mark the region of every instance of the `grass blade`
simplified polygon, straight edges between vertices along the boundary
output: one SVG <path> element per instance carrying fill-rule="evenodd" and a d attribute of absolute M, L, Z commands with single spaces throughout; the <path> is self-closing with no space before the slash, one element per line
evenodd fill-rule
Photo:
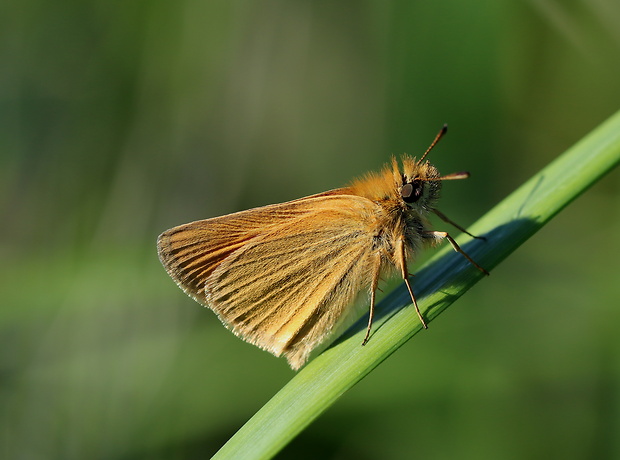
<path fill-rule="evenodd" d="M 305 367 L 234 435 L 213 458 L 258 459 L 272 457 L 343 394 L 422 328 L 413 308 L 402 308 L 410 302 L 404 287 L 395 291 L 378 306 L 372 337 L 365 347 L 360 346 L 365 332 L 366 322 L 364 317 L 341 339 Z M 459 238 L 461 247 L 475 260 L 489 270 L 496 266 L 559 212 L 620 162 L 620 111 L 529 180 L 494 208 L 469 229 L 472 233 L 485 236 L 487 241 Z M 416 273 L 414 288 L 423 314 L 430 322 L 484 276 L 446 246 Z"/>

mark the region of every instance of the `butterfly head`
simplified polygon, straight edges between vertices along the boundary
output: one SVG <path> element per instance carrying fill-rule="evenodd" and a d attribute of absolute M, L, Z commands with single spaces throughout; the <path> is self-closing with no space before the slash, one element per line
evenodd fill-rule
<path fill-rule="evenodd" d="M 419 208 L 425 209 L 433 206 L 434 202 L 439 198 L 439 194 L 441 187 L 440 175 L 437 169 L 427 161 L 422 160 L 418 161 L 407 156 L 402 157 L 402 164 L 403 170 L 399 175 L 401 179 L 398 184 L 400 198 L 407 207 L 412 209 Z"/>
<path fill-rule="evenodd" d="M 427 156 L 437 143 L 447 132 L 447 125 L 444 125 L 431 144 L 419 160 L 404 156 L 402 160 L 403 165 L 402 180 L 402 184 L 399 189 L 400 197 L 405 204 L 411 208 L 419 207 L 426 209 L 433 206 L 434 202 L 438 199 L 441 186 L 441 181 L 446 180 L 462 179 L 469 177 L 469 173 L 465 172 L 459 172 L 441 176 L 436 168 L 426 160 Z M 397 168 L 396 161 L 393 162 L 394 171 L 396 174 Z"/>

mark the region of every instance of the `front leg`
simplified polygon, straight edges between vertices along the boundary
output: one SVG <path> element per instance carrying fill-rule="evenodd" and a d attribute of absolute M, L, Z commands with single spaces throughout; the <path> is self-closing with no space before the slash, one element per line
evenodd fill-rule
<path fill-rule="evenodd" d="M 453 226 L 462 232 L 474 238 L 479 239 L 486 241 L 486 238 L 481 236 L 477 236 L 472 234 L 464 228 L 459 225 L 455 222 L 450 219 L 444 214 L 438 210 L 437 209 L 433 209 L 433 213 L 434 213 L 441 219 L 445 222 Z"/>
<path fill-rule="evenodd" d="M 489 275 L 489 272 L 479 265 L 466 253 L 462 250 L 456 242 L 447 232 L 433 231 L 426 231 L 422 234 L 427 238 L 440 239 L 447 239 L 450 243 L 455 251 L 461 254 L 473 265 L 480 271 L 485 275 Z"/>

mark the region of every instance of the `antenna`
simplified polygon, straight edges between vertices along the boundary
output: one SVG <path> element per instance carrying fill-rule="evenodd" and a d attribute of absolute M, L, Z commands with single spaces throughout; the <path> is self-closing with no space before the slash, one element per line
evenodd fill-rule
<path fill-rule="evenodd" d="M 447 132 L 448 125 L 444 124 L 439 133 L 438 133 L 433 141 L 421 158 L 418 163 L 421 163 L 425 158 L 428 154 L 435 146 L 439 141 Z"/>

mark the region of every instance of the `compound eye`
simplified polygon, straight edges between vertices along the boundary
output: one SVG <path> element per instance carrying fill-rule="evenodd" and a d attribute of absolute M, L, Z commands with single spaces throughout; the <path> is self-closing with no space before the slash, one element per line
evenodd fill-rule
<path fill-rule="evenodd" d="M 412 182 L 404 184 L 401 188 L 401 196 L 406 203 L 413 203 L 419 200 L 423 193 L 423 181 L 415 180 Z"/>

